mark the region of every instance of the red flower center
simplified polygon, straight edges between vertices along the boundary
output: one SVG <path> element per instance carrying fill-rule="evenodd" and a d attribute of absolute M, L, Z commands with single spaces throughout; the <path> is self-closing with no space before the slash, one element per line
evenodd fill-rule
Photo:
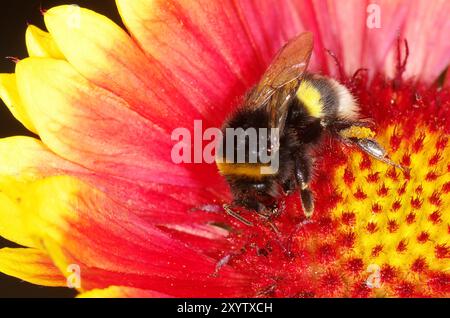
<path fill-rule="evenodd" d="M 450 94 L 448 90 L 412 82 L 404 82 L 397 78 L 391 81 L 377 75 L 368 87 L 365 72 L 360 72 L 346 82 L 362 105 L 363 114 L 377 122 L 376 139 L 385 146 L 392 159 L 410 168 L 409 174 L 377 161 L 353 149 L 346 148 L 334 141 L 325 140 L 317 155 L 316 174 L 312 187 L 316 194 L 317 209 L 312 220 L 306 220 L 302 214 L 298 194 L 293 194 L 280 203 L 284 207 L 280 217 L 269 224 L 253 216 L 248 217 L 259 225 L 250 228 L 231 219 L 235 227 L 228 239 L 229 248 L 220 254 L 229 258 L 228 264 L 254 277 L 254 295 L 289 297 L 365 296 L 422 296 L 435 292 L 445 294 L 450 291 L 450 276 L 445 272 L 450 266 L 450 248 L 448 241 L 450 219 L 448 214 L 450 181 L 448 160 L 450 151 L 448 146 Z"/>

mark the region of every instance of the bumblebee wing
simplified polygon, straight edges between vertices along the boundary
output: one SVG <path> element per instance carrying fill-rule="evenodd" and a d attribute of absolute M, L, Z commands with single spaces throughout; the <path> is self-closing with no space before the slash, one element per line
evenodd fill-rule
<path fill-rule="evenodd" d="M 297 83 L 290 82 L 284 86 L 282 90 L 276 90 L 272 96 L 274 97 L 270 99 L 267 106 L 269 114 L 269 128 L 279 128 L 279 136 L 283 135 L 286 120 L 289 110 L 289 106 L 296 93 Z"/>
<path fill-rule="evenodd" d="M 248 104 L 256 108 L 265 105 L 268 100 L 277 90 L 301 77 L 307 68 L 313 47 L 313 37 L 311 32 L 304 32 L 292 39 L 283 46 L 277 54 L 272 62 L 264 74 L 261 80 L 253 90 L 248 99 Z"/>
<path fill-rule="evenodd" d="M 313 47 L 313 36 L 311 32 L 304 32 L 287 42 L 280 50 L 267 70 L 263 77 L 263 82 L 265 86 L 269 86 L 277 89 L 298 78 L 303 74 L 307 67 L 310 59 Z"/>
<path fill-rule="evenodd" d="M 311 55 L 313 47 L 313 37 L 311 32 L 305 32 L 292 39 L 280 49 L 271 65 L 270 65 L 259 83 L 252 91 L 248 99 L 248 105 L 255 108 L 264 107 L 268 107 L 269 116 L 269 128 L 279 128 L 279 137 L 283 134 L 286 118 L 288 113 L 291 100 L 295 95 L 298 83 L 307 68 Z"/>

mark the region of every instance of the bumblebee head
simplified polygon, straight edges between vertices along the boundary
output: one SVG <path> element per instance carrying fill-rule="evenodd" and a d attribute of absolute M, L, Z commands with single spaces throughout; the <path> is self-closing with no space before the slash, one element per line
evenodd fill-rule
<path fill-rule="evenodd" d="M 235 176 L 228 176 L 226 178 L 230 187 L 233 197 L 233 202 L 238 205 L 258 212 L 276 205 L 280 192 L 278 188 L 278 185 L 273 178 L 268 178 L 264 180 L 257 180 L 244 178 L 240 178 Z"/>

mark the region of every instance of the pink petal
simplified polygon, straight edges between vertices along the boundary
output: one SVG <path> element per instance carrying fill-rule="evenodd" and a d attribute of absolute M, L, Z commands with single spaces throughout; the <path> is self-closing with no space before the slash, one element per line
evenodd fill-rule
<path fill-rule="evenodd" d="M 207 124 L 220 127 L 224 119 L 240 98 L 259 78 L 278 49 L 292 36 L 297 33 L 302 26 L 298 17 L 293 16 L 288 7 L 278 1 L 242 1 L 238 2 L 228 1 L 117 1 L 119 9 L 125 25 L 149 57 L 158 61 L 166 70 L 170 82 L 174 83 L 183 96 L 188 96 L 189 101 L 198 108 Z"/>
<path fill-rule="evenodd" d="M 448 15 L 450 11 L 450 2 L 445 0 L 432 1 L 422 0 L 419 0 L 409 3 L 410 9 L 402 36 L 407 39 L 410 47 L 410 55 L 406 70 L 406 76 L 417 76 L 421 80 L 427 82 L 433 82 L 439 75 L 450 63 L 450 43 L 449 39 L 450 29 L 450 20 Z"/>

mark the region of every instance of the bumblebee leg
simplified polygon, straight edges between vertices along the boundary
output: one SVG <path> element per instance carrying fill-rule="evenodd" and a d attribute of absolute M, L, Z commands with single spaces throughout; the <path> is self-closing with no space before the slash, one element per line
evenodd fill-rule
<path fill-rule="evenodd" d="M 338 123 L 334 126 L 335 132 L 339 135 L 337 136 L 345 141 L 351 142 L 355 139 L 367 139 L 375 137 L 375 132 L 370 128 L 368 123 L 363 121 L 353 122 L 347 122 L 343 121 Z"/>
<path fill-rule="evenodd" d="M 387 153 L 384 148 L 375 141 L 376 140 L 365 138 L 360 138 L 362 139 L 357 139 L 353 141 L 361 150 L 376 159 L 390 165 L 400 169 L 404 172 L 408 172 L 410 169 L 394 162 L 388 158 Z"/>
<path fill-rule="evenodd" d="M 337 119 L 330 123 L 327 127 L 328 132 L 332 134 L 336 138 L 346 145 L 350 146 L 354 145 L 353 139 L 369 138 L 373 138 L 375 136 L 375 132 L 370 128 L 374 126 L 374 122 L 369 119 L 353 120 L 341 119 Z"/>
<path fill-rule="evenodd" d="M 277 226 L 270 220 L 269 219 L 265 221 L 267 221 L 267 223 L 274 232 L 275 233 L 279 236 L 281 236 L 281 233 Z"/>
<path fill-rule="evenodd" d="M 283 190 L 286 194 L 290 194 L 291 193 L 296 189 L 297 185 L 296 179 L 290 178 L 283 184 Z"/>
<path fill-rule="evenodd" d="M 342 142 L 351 145 L 355 145 L 361 150 L 376 159 L 398 168 L 407 173 L 408 169 L 394 162 L 388 158 L 387 153 L 383 147 L 376 141 L 373 138 L 375 134 L 368 126 L 366 121 L 362 121 L 360 122 L 354 122 L 353 125 L 338 131 L 338 135 Z"/>
<path fill-rule="evenodd" d="M 223 207 L 226 213 L 231 216 L 235 218 L 244 224 L 249 226 L 253 226 L 253 223 L 249 221 L 236 212 L 232 210 L 232 206 L 228 204 L 224 204 Z"/>
<path fill-rule="evenodd" d="M 313 194 L 309 188 L 309 184 L 305 184 L 301 185 L 300 193 L 301 197 L 302 205 L 303 210 L 307 219 L 309 219 L 312 217 L 314 210 L 314 198 Z"/>
<path fill-rule="evenodd" d="M 303 211 L 305 215 L 308 219 L 312 217 L 314 210 L 314 196 L 309 186 L 309 181 L 311 173 L 311 163 L 307 161 L 302 163 L 300 159 L 296 166 L 296 177 L 299 187 L 300 194 Z"/>

